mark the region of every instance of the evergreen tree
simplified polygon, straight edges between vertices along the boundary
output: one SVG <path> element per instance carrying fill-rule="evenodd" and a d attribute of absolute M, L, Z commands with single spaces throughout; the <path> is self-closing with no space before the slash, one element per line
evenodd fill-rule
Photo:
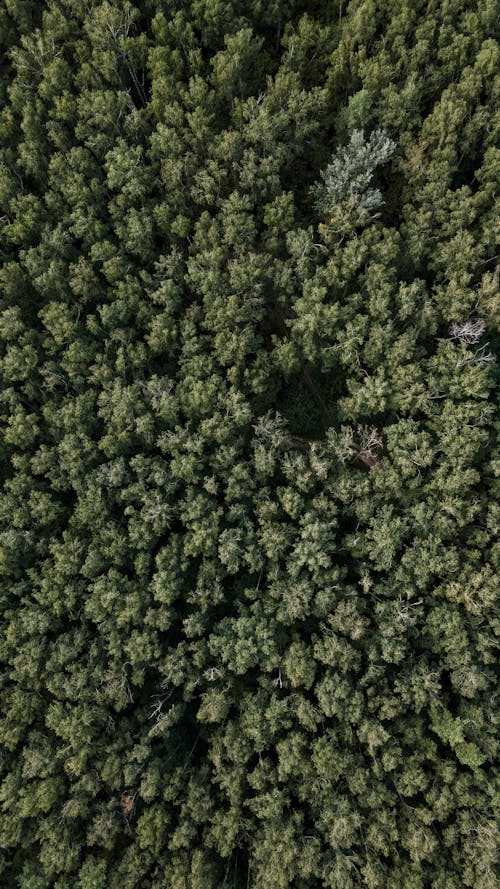
<path fill-rule="evenodd" d="M 495 416 L 499 312 L 495 204 L 499 159 L 495 114 L 498 89 L 498 13 L 491 0 L 353 0 L 343 3 L 219 0 L 90 0 L 5 0 L 0 6 L 0 680 L 0 884 L 8 889 L 321 889 L 495 889 L 497 868 L 495 666 L 498 572 L 498 467 Z"/>

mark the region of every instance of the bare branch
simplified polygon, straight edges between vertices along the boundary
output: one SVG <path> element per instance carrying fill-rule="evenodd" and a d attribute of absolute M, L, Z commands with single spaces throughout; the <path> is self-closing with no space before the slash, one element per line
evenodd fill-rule
<path fill-rule="evenodd" d="M 487 325 L 483 319 L 478 319 L 475 321 L 470 320 L 463 322 L 456 322 L 451 325 L 450 330 L 450 337 L 453 339 L 457 339 L 466 344 L 476 344 L 484 333 Z"/>

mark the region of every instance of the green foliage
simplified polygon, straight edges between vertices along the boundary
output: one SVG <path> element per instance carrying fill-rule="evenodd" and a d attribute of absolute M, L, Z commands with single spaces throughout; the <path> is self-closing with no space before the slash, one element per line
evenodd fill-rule
<path fill-rule="evenodd" d="M 498 586 L 498 432 L 494 416 L 499 314 L 495 197 L 499 170 L 497 9 L 491 0 L 310 2 L 243 0 L 91 0 L 5 0 L 0 9 L 0 615 L 0 885 L 9 889 L 363 889 L 495 889 L 498 845 L 495 786 L 498 734 L 494 705 Z"/>
<path fill-rule="evenodd" d="M 377 210 L 384 203 L 380 189 L 370 187 L 375 169 L 389 161 L 397 145 L 382 131 L 376 130 L 371 133 L 370 138 L 366 141 L 363 130 L 356 129 L 352 132 L 348 146 L 337 149 L 332 161 L 321 174 L 322 182 L 315 184 L 312 189 L 316 211 L 323 216 L 330 216 L 329 224 L 337 230 L 339 224 L 353 228 L 366 223 L 373 215 L 372 211 Z"/>

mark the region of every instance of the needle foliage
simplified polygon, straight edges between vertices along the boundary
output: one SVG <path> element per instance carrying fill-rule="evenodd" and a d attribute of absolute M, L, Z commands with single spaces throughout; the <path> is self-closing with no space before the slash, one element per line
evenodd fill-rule
<path fill-rule="evenodd" d="M 13 889 L 495 889 L 497 850 L 495 654 L 498 637 L 498 427 L 495 423 L 498 340 L 498 50 L 496 4 L 490 0 L 135 0 L 1 0 L 0 13 L 0 885 Z"/>

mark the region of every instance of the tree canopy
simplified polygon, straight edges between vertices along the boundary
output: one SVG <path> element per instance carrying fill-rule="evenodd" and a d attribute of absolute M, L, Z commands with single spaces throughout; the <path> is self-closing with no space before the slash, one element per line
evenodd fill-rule
<path fill-rule="evenodd" d="M 498 614 L 498 301 L 498 10 L 493 0 L 250 0 L 4 0 L 0 5 L 0 680 L 0 884 L 13 889 L 496 889 L 498 845 L 496 665 Z"/>

